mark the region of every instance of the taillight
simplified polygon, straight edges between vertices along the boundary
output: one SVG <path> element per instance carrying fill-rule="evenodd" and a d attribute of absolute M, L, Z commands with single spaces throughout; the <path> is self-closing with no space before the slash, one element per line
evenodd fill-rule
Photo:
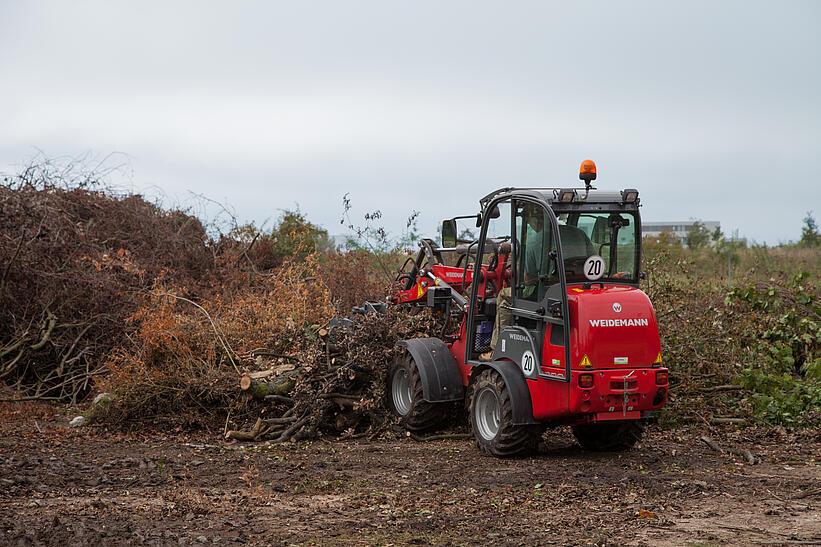
<path fill-rule="evenodd" d="M 666 371 L 658 371 L 656 374 L 656 384 L 659 385 L 664 385 L 668 384 L 669 376 L 668 372 Z"/>
<path fill-rule="evenodd" d="M 578 383 L 581 388 L 589 388 L 593 387 L 594 382 L 594 378 L 592 374 L 585 373 L 578 376 Z"/>

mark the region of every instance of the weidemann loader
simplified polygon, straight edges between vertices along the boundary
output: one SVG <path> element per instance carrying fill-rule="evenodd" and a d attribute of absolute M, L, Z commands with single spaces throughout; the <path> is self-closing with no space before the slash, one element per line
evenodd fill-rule
<path fill-rule="evenodd" d="M 534 449 L 547 425 L 569 425 L 581 446 L 594 450 L 622 450 L 632 447 L 641 436 L 646 422 L 665 405 L 668 397 L 668 371 L 663 365 L 655 311 L 647 295 L 640 288 L 641 228 L 639 191 L 601 192 L 592 187 L 597 168 L 591 160 L 583 161 L 579 175 L 585 186 L 572 188 L 503 188 L 481 198 L 479 214 L 443 221 L 441 246 L 423 239 L 418 257 L 409 259 L 398 278 L 399 288 L 388 303 L 431 307 L 450 323 L 440 338 L 417 338 L 401 341 L 405 355 L 390 366 L 386 402 L 408 430 L 417 431 L 440 426 L 454 403 L 465 402 L 474 439 L 481 451 L 498 456 L 518 455 Z M 457 232 L 457 220 L 475 219 L 478 239 L 467 230 Z"/>

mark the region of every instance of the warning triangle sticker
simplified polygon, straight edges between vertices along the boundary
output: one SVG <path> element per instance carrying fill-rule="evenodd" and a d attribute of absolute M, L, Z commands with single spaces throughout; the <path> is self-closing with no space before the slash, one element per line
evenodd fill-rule
<path fill-rule="evenodd" d="M 662 362 L 662 356 L 661 352 L 659 352 L 655 361 L 654 360 L 654 364 L 661 364 Z"/>
<path fill-rule="evenodd" d="M 580 368 L 588 367 L 592 367 L 592 365 L 587 355 L 585 354 L 582 359 L 580 363 Z"/>

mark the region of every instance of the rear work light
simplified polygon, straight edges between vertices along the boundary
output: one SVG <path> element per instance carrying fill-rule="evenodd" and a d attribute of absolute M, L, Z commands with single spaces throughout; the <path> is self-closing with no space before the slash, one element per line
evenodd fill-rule
<path fill-rule="evenodd" d="M 659 385 L 664 385 L 668 384 L 669 377 L 669 373 L 666 371 L 658 371 L 656 374 L 656 384 Z"/>
<path fill-rule="evenodd" d="M 593 387 L 594 382 L 594 378 L 593 374 L 586 373 L 578 375 L 578 385 L 582 388 L 589 388 Z"/>
<path fill-rule="evenodd" d="M 576 195 L 575 190 L 571 189 L 563 189 L 556 192 L 557 198 L 560 203 L 569 203 L 573 202 Z"/>
<path fill-rule="evenodd" d="M 638 190 L 634 189 L 626 189 L 621 192 L 622 199 L 624 203 L 635 203 L 638 199 L 638 194 L 639 196 Z"/>

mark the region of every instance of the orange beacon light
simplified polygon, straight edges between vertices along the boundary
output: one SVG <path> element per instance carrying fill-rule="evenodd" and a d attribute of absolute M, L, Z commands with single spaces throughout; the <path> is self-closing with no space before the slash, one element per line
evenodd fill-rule
<path fill-rule="evenodd" d="M 595 180 L 597 175 L 596 166 L 593 160 L 587 159 L 582 162 L 580 168 L 579 177 L 581 180 L 590 181 Z"/>

